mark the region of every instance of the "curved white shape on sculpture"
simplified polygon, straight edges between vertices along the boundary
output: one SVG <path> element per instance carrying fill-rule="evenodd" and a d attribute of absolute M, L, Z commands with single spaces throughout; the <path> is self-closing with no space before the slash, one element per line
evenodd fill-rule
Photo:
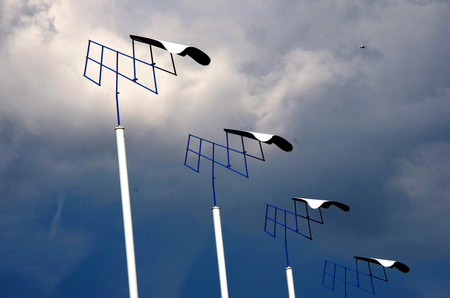
<path fill-rule="evenodd" d="M 133 40 L 155 46 L 168 51 L 168 52 L 179 55 L 183 57 L 187 55 L 189 56 L 198 63 L 205 66 L 209 64 L 211 60 L 208 55 L 199 49 L 194 47 L 190 46 L 183 45 L 170 42 L 143 37 L 132 35 L 129 37 Z"/>
<path fill-rule="evenodd" d="M 377 258 L 365 257 L 354 256 L 355 259 L 357 259 L 381 265 L 381 266 L 389 268 L 396 268 L 400 271 L 404 273 L 410 272 L 410 268 L 406 265 L 405 264 L 398 261 L 382 259 Z"/>
<path fill-rule="evenodd" d="M 162 45 L 163 45 L 166 50 L 174 54 L 179 54 L 185 50 L 188 46 L 183 45 L 169 42 L 164 41 L 160 41 Z"/>
<path fill-rule="evenodd" d="M 293 147 L 291 143 L 290 143 L 285 139 L 279 136 L 275 135 L 245 131 L 229 129 L 224 129 L 225 132 L 256 140 L 271 145 L 269 144 L 274 144 L 284 151 L 288 152 L 292 151 Z"/>
<path fill-rule="evenodd" d="M 313 209 L 316 209 L 321 207 L 326 209 L 333 205 L 334 205 L 342 210 L 346 212 L 350 210 L 349 206 L 345 204 L 336 201 L 326 200 L 313 199 L 303 198 L 297 198 L 293 197 L 292 199 L 296 201 L 300 201 L 305 202 Z"/>
<path fill-rule="evenodd" d="M 269 141 L 273 136 L 274 135 L 266 134 L 262 133 L 250 132 L 256 139 L 260 141 L 265 142 Z"/>

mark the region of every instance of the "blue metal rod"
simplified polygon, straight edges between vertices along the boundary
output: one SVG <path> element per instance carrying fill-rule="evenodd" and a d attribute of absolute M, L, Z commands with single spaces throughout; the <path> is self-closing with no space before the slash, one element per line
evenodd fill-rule
<path fill-rule="evenodd" d="M 268 207 L 266 204 L 266 214 L 265 218 L 264 231 L 266 231 L 267 225 L 267 219 L 268 211 Z"/>
<path fill-rule="evenodd" d="M 246 176 L 248 177 L 248 170 L 246 158 L 246 154 L 244 153 L 244 160 L 246 172 Z M 243 146 L 243 151 L 245 152 L 244 148 Z"/>
<path fill-rule="evenodd" d="M 382 266 L 384 273 L 384 278 L 376 276 L 373 274 L 372 273 L 370 269 L 370 264 L 368 261 L 369 268 L 369 272 L 373 278 L 375 278 L 382 281 L 388 282 L 387 277 L 385 270 L 385 268 L 386 267 Z"/>
<path fill-rule="evenodd" d="M 228 167 L 231 167 L 230 160 L 229 149 L 230 151 L 229 145 L 228 132 L 226 132 L 226 139 L 227 157 Z"/>
<path fill-rule="evenodd" d="M 149 46 L 150 51 L 151 63 L 154 64 L 155 64 L 153 58 L 152 48 L 150 44 Z"/>
<path fill-rule="evenodd" d="M 323 282 L 323 286 L 327 287 L 329 289 L 334 291 L 334 288 L 333 288 L 329 286 L 324 283 Z"/>
<path fill-rule="evenodd" d="M 118 86 L 118 77 L 119 59 L 119 55 L 117 52 L 116 57 L 116 69 L 117 67 L 116 76 L 116 104 L 117 114 L 118 126 L 120 126 L 120 121 L 119 106 L 118 93 L 119 95 Z"/>
<path fill-rule="evenodd" d="M 216 199 L 215 190 L 215 186 L 214 179 L 215 181 L 214 168 L 214 162 L 212 164 L 212 180 L 213 192 L 214 206 L 216 206 Z M 212 159 L 214 160 L 215 148 L 213 144 L 212 151 Z"/>
<path fill-rule="evenodd" d="M 370 281 L 371 280 L 372 291 L 373 295 L 375 295 L 374 284 L 373 285 L 373 280 L 371 277 Z"/>
<path fill-rule="evenodd" d="M 94 80 L 85 75 L 83 76 L 88 79 L 97 85 L 101 86 L 100 85 L 100 84 Z"/>
<path fill-rule="evenodd" d="M 86 59 L 84 71 L 84 76 L 86 76 L 87 66 L 89 54 L 90 46 L 90 42 L 91 42 L 89 39 L 88 44 L 88 48 L 87 50 Z M 96 83 L 95 80 L 94 82 Z"/>
<path fill-rule="evenodd" d="M 143 85 L 136 81 L 134 81 L 136 84 L 156 94 L 158 94 L 157 90 L 156 89 L 156 84 L 155 86 L 155 90 L 153 90 L 149 88 L 144 85 Z M 124 77 L 132 81 L 131 79 L 125 76 Z"/>
<path fill-rule="evenodd" d="M 186 165 L 187 157 L 187 148 L 189 148 L 190 138 L 190 137 L 189 135 L 188 140 L 186 151 L 185 159 L 185 163 Z"/>
<path fill-rule="evenodd" d="M 134 77 L 133 81 L 137 81 L 136 72 L 136 65 L 135 60 L 136 62 L 135 55 L 135 48 L 134 39 L 132 39 L 132 48 L 133 56 L 132 60 L 133 58 L 133 63 Z"/>
<path fill-rule="evenodd" d="M 189 165 L 185 163 L 185 167 L 186 166 L 191 169 L 197 172 L 198 174 L 199 171 L 191 166 L 189 166 Z"/>
<path fill-rule="evenodd" d="M 101 56 L 99 76 L 99 85 L 101 85 L 102 70 L 103 62 L 104 47 L 102 45 Z"/>
<path fill-rule="evenodd" d="M 287 263 L 287 267 L 289 267 L 289 259 L 288 254 L 287 239 L 287 234 L 286 223 L 287 225 L 286 220 L 286 211 L 284 215 L 285 223 L 285 247 L 286 255 Z"/>
<path fill-rule="evenodd" d="M 275 238 L 276 236 L 275 235 L 271 233 L 266 230 L 265 231 L 265 232 Z"/>
<path fill-rule="evenodd" d="M 216 179 L 212 178 L 213 195 L 214 205 L 215 206 L 217 206 L 216 201 L 215 186 L 215 182 L 214 180 Z"/>
<path fill-rule="evenodd" d="M 212 160 L 216 159 L 215 158 L 215 147 L 213 143 L 212 150 Z M 212 174 L 213 180 L 215 176 L 214 175 L 214 163 L 212 163 Z"/>
<path fill-rule="evenodd" d="M 265 226 L 264 231 L 268 234 L 275 238 L 276 237 L 275 232 L 276 228 L 276 224 L 274 221 L 274 228 L 273 226 L 274 234 L 270 233 L 267 229 L 267 225 L 268 213 L 269 206 L 266 205 L 266 211 L 265 222 Z"/>
<path fill-rule="evenodd" d="M 310 222 L 310 218 L 307 205 L 305 201 L 306 214 L 307 216 L 308 221 L 307 219 L 308 224 L 309 232 L 311 236 L 312 239 L 311 227 Z M 320 208 L 319 209 L 320 211 Z"/>
<path fill-rule="evenodd" d="M 300 230 L 298 228 L 298 223 L 297 216 L 295 216 L 296 230 L 296 231 Z M 296 201 L 294 201 L 294 213 L 297 214 L 296 205 Z"/>
<path fill-rule="evenodd" d="M 190 135 L 188 138 L 187 148 L 186 149 L 185 160 L 184 164 L 194 170 L 198 172 L 198 171 L 191 167 L 187 165 L 188 147 L 189 149 L 190 139 Z"/>
<path fill-rule="evenodd" d="M 154 83 L 156 93 L 158 93 L 157 88 L 156 78 L 155 67 L 153 67 L 153 71 Z M 153 46 L 149 45 L 150 52 L 151 62 L 154 66 L 156 63 L 154 63 L 153 55 L 152 51 L 152 47 Z"/>
<path fill-rule="evenodd" d="M 174 72 L 175 77 L 177 75 L 176 72 L 175 65 L 173 57 L 173 55 L 174 54 L 170 53 L 171 58 Z"/>
<path fill-rule="evenodd" d="M 386 270 L 385 272 L 385 267 L 384 266 L 382 267 L 384 272 L 385 278 L 386 283 L 388 280 L 387 279 Z M 378 279 L 383 280 L 381 278 Z M 375 275 L 374 277 L 376 278 Z"/>
<path fill-rule="evenodd" d="M 277 210 L 275 210 L 275 217 L 274 215 L 275 219 L 274 221 L 273 219 L 274 223 L 274 235 L 276 235 L 276 230 L 277 224 L 276 226 L 277 220 L 276 222 L 277 216 Z M 266 218 L 271 219 L 269 217 Z"/>
<path fill-rule="evenodd" d="M 264 152 L 263 154 L 262 145 L 260 141 L 259 140 L 260 149 L 262 158 L 260 159 L 263 161 L 265 161 Z"/>
<path fill-rule="evenodd" d="M 197 170 L 199 171 L 200 163 L 200 155 L 199 153 L 198 160 L 198 166 Z M 200 140 L 199 147 L 199 152 L 201 152 L 202 142 L 202 140 Z"/>
<path fill-rule="evenodd" d="M 329 289 L 334 291 L 334 289 L 327 285 L 323 283 L 323 287 L 324 286 L 328 288 L 329 288 Z"/>
<path fill-rule="evenodd" d="M 325 282 L 325 276 L 327 264 L 327 262 L 325 262 L 324 268 L 324 272 L 322 281 L 322 285 L 326 286 L 326 287 L 330 288 L 326 285 L 325 285 L 324 280 Z M 334 290 L 333 288 L 332 290 Z"/>
<path fill-rule="evenodd" d="M 155 93 L 158 94 L 156 79 L 155 67 L 156 68 L 161 69 L 159 68 L 155 66 L 154 66 L 152 70 L 153 70 L 154 84 L 155 89 Z M 153 57 L 152 60 L 152 64 L 154 65 L 156 64 L 153 64 Z"/>
<path fill-rule="evenodd" d="M 358 261 L 359 260 L 355 259 L 356 261 L 356 268 L 357 280 L 358 288 L 360 284 L 359 279 Z"/>
<path fill-rule="evenodd" d="M 344 293 L 346 298 L 347 296 L 347 268 L 345 268 L 344 271 L 344 276 L 345 280 L 344 287 Z"/>
<path fill-rule="evenodd" d="M 242 148 L 243 152 L 244 162 L 246 170 L 246 171 L 248 177 L 248 171 L 246 157 L 247 154 L 245 149 L 244 138 L 245 137 L 241 136 Z M 251 155 L 249 155 L 250 156 L 258 159 L 260 159 Z"/>
<path fill-rule="evenodd" d="M 336 265 L 335 263 L 334 270 L 334 277 L 336 276 Z M 334 278 L 333 279 L 333 289 L 334 291 L 335 283 L 335 278 Z"/>
<path fill-rule="evenodd" d="M 86 75 L 88 62 L 88 61 L 93 59 L 89 58 L 90 46 L 91 41 L 89 39 L 88 43 L 88 47 L 86 59 L 85 65 L 84 72 L 83 76 L 85 77 L 94 83 L 100 86 L 100 83 L 94 80 Z"/>

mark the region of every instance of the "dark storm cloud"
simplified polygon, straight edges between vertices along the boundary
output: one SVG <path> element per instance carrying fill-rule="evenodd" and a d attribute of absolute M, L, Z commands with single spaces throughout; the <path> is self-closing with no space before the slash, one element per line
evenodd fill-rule
<path fill-rule="evenodd" d="M 87 40 L 92 39 L 127 53 L 131 51 L 128 33 L 198 46 L 212 57 L 211 65 L 203 69 L 180 57 L 175 57 L 179 76 L 157 75 L 162 90 L 158 96 L 144 92 L 132 83 L 120 82 L 120 104 L 127 145 L 140 294 L 162 297 L 219 296 L 210 210 L 212 205 L 211 166 L 204 161 L 198 174 L 183 166 L 188 132 L 224 144 L 223 127 L 283 135 L 295 148 L 289 154 L 265 145 L 266 162 L 249 161 L 250 178 L 243 178 L 225 169 L 218 169 L 215 182 L 222 216 L 230 291 L 235 297 L 273 297 L 285 290 L 283 240 L 270 238 L 261 231 L 266 202 L 291 210 L 293 196 L 337 200 L 350 205 L 349 214 L 331 208 L 324 211 L 325 226 L 314 226 L 315 241 L 289 238 L 297 290 L 309 297 L 341 295 L 320 287 L 320 271 L 325 257 L 351 266 L 353 254 L 400 259 L 412 268 L 411 272 L 382 286 L 384 297 L 426 297 L 429 282 L 435 286 L 436 297 L 445 297 L 449 287 L 437 281 L 426 260 L 435 264 L 444 278 L 450 242 L 442 237 L 448 227 L 448 172 L 446 168 L 449 146 L 449 75 L 448 2 L 411 1 L 355 1 L 323 3 L 310 1 L 268 3 L 263 1 L 217 2 L 138 3 L 131 1 L 78 1 L 74 2 L 18 1 L 1 3 L 1 23 L 2 69 L 0 95 L 2 106 L 0 126 L 0 190 L 2 213 L 1 274 L 11 279 L 17 273 L 17 284 L 33 284 L 34 296 L 71 297 L 127 294 L 127 287 L 115 143 L 114 76 L 105 74 L 104 86 L 98 87 L 82 77 Z M 27 295 L 26 289 L 5 284 L 7 291 Z M 242 265 L 255 270 L 248 274 Z"/>

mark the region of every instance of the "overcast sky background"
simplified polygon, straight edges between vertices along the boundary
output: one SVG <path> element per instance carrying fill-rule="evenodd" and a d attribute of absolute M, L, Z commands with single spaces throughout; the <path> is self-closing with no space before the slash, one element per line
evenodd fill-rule
<path fill-rule="evenodd" d="M 263 232 L 265 203 L 292 210 L 291 197 L 306 197 L 340 201 L 350 206 L 348 214 L 334 207 L 323 211 L 325 225 L 313 225 L 313 242 L 293 233 L 287 235 L 297 297 L 343 297 L 342 283 L 334 292 L 320 285 L 325 259 L 354 268 L 354 255 L 400 260 L 412 269 L 408 274 L 387 268 L 389 282 L 374 281 L 378 297 L 450 297 L 450 239 L 447 234 L 450 226 L 450 56 L 450 1 L 416 0 L 246 1 L 176 1 L 0 0 L 0 297 L 128 297 L 128 288 L 115 137 L 116 118 L 113 74 L 105 72 L 101 88 L 82 77 L 88 40 L 90 39 L 131 55 L 131 34 L 196 46 L 212 57 L 211 65 L 203 67 L 188 57 L 175 56 L 178 77 L 158 72 L 159 96 L 122 79 L 120 83 L 121 122 L 125 129 L 135 240 L 139 294 L 143 297 L 220 297 L 219 282 L 211 210 L 213 203 L 209 163 L 203 162 L 199 175 L 183 165 L 188 133 L 225 144 L 224 127 L 281 135 L 295 146 L 290 154 L 265 144 L 266 162 L 249 161 L 249 180 L 219 167 L 216 172 L 217 201 L 221 214 L 230 297 L 287 297 L 283 237 L 272 238 Z M 349 288 L 349 297 L 371 297 L 357 288 Z"/>

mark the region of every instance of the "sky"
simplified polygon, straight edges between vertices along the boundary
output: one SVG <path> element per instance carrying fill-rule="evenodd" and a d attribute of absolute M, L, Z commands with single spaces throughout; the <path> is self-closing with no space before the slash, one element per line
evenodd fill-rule
<path fill-rule="evenodd" d="M 273 238 L 263 232 L 266 203 L 293 211 L 292 197 L 334 200 L 347 204 L 351 210 L 345 213 L 333 206 L 322 211 L 325 225 L 312 225 L 313 241 L 288 232 L 289 258 L 297 297 L 343 297 L 343 283 L 334 292 L 321 285 L 325 259 L 354 269 L 354 255 L 401 261 L 412 269 L 409 273 L 387 268 L 388 282 L 374 281 L 377 297 L 450 297 L 450 240 L 447 235 L 450 224 L 450 61 L 450 2 L 442 0 L 331 1 L 289 0 L 199 1 L 75 0 L 0 0 L 0 297 L 129 297 L 115 134 L 117 124 L 114 74 L 105 70 L 100 87 L 83 77 L 88 39 L 131 55 L 131 34 L 197 47 L 209 55 L 211 64 L 203 67 L 189 57 L 174 56 L 178 76 L 157 72 L 158 96 L 125 79 L 119 80 L 121 124 L 125 129 L 139 292 L 140 297 L 220 297 L 220 292 L 212 216 L 211 164 L 202 162 L 199 174 L 183 165 L 189 133 L 225 145 L 225 128 L 281 135 L 295 147 L 287 153 L 272 145 L 263 145 L 266 161 L 249 160 L 249 179 L 222 168 L 216 168 L 216 194 L 221 216 L 230 297 L 287 297 L 285 248 L 282 235 Z M 348 288 L 348 297 L 368 297 L 372 296 L 355 288 Z M 159 63 L 168 63 L 167 51 L 154 52 Z"/>

